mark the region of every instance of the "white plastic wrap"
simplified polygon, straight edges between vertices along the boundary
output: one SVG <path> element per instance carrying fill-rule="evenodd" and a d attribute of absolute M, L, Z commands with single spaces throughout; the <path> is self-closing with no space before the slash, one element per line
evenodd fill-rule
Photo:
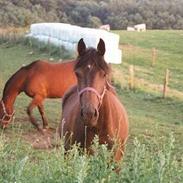
<path fill-rule="evenodd" d="M 78 42 L 81 38 L 83 38 L 85 43 L 88 47 L 94 47 L 96 48 L 100 38 L 104 40 L 106 47 L 105 60 L 109 63 L 113 63 L 117 64 L 121 63 L 122 54 L 121 50 L 118 49 L 119 41 L 119 35 L 102 30 L 99 29 L 85 28 L 69 24 L 59 23 L 39 23 L 37 24 L 32 24 L 30 30 L 30 34 L 27 36 L 33 37 L 43 42 L 47 43 L 51 43 L 57 46 L 64 46 L 66 50 L 67 49 L 74 52 L 76 51 L 76 47 Z"/>

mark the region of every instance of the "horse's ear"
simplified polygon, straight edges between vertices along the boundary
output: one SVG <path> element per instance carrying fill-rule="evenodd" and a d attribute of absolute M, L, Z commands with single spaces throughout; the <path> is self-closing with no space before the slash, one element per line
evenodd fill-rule
<path fill-rule="evenodd" d="M 105 45 L 104 41 L 100 38 L 97 48 L 98 53 L 102 56 L 105 54 L 106 48 L 105 50 Z"/>
<path fill-rule="evenodd" d="M 78 47 L 77 48 L 79 56 L 82 56 L 84 54 L 86 50 L 86 46 L 83 40 L 83 38 L 81 38 L 78 43 Z"/>

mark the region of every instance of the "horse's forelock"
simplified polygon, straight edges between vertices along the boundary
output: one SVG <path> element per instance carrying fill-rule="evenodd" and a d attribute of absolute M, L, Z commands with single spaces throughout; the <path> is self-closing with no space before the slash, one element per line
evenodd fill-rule
<path fill-rule="evenodd" d="M 110 68 L 104 59 L 104 57 L 99 55 L 96 49 L 92 48 L 88 48 L 90 49 L 87 49 L 85 54 L 82 56 L 78 56 L 75 67 L 75 70 L 79 68 L 84 68 L 88 65 L 94 65 L 100 69 L 104 70 L 105 73 L 108 74 L 110 73 Z"/>

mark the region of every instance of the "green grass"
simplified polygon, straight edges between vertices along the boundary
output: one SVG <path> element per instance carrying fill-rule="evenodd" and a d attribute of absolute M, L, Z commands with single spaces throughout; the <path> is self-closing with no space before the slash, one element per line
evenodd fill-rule
<path fill-rule="evenodd" d="M 62 142 L 60 147 L 47 150 L 41 150 L 33 149 L 26 137 L 33 136 L 37 133 L 28 120 L 25 110 L 30 100 L 25 94 L 21 94 L 17 99 L 15 104 L 16 114 L 15 122 L 5 131 L 0 128 L 0 182 L 95 182 L 132 182 L 136 183 L 159 182 L 176 182 L 183 182 L 183 123 L 183 99 L 181 94 L 183 93 L 183 56 L 182 52 L 183 38 L 183 31 L 148 31 L 144 33 L 117 31 L 120 35 L 123 52 L 123 63 L 119 65 L 113 65 L 114 81 L 120 99 L 124 104 L 128 112 L 130 127 L 130 134 L 124 159 L 120 164 L 121 168 L 119 176 L 112 169 L 116 166 L 112 161 L 112 152 L 107 151 L 105 146 L 98 146 L 97 139 L 94 146 L 97 152 L 93 157 L 81 152 L 76 146 L 65 156 Z M 37 59 L 50 59 L 50 53 L 21 44 L 12 44 L 2 43 L 0 46 L 0 96 L 2 92 L 5 83 L 12 74 L 24 64 L 27 64 Z M 61 103 L 60 99 L 50 100 L 45 101 L 46 109 L 46 113 L 49 119 L 49 125 L 56 128 L 60 120 Z M 164 74 L 166 68 L 170 68 L 171 76 L 169 83 L 170 91 L 167 98 L 163 99 L 161 90 L 155 90 L 154 86 L 163 84 Z M 134 90 L 128 90 L 128 68 L 130 64 L 135 64 L 135 75 L 136 81 Z M 158 49 L 158 53 L 157 62 L 153 68 L 151 65 L 151 49 L 154 47 Z M 51 55 L 56 60 L 60 59 L 58 55 Z M 36 117 L 40 120 L 38 112 L 35 112 Z"/>
<path fill-rule="evenodd" d="M 156 31 L 138 32 L 116 31 L 113 32 L 120 34 L 120 44 L 122 45 L 123 53 L 123 61 L 128 64 L 132 64 L 136 66 L 142 67 L 148 74 L 143 75 L 144 78 L 151 83 L 156 82 L 154 83 L 160 84 L 163 82 L 165 70 L 168 69 L 170 70 L 170 82 L 169 86 L 178 90 L 179 91 L 183 92 L 183 72 L 182 65 L 183 51 L 182 47 L 183 43 L 183 31 L 175 31 Z M 157 57 L 156 62 L 154 67 L 151 67 L 152 57 L 152 48 L 157 48 Z M 140 78 L 142 73 L 140 72 L 135 72 L 136 76 Z"/>
<path fill-rule="evenodd" d="M 165 31 L 159 30 L 155 30 L 151 31 L 149 30 L 145 32 L 137 32 L 117 31 L 113 31 L 116 33 L 120 35 L 120 44 L 132 44 L 132 45 L 141 47 L 147 49 L 156 48 L 159 50 L 167 52 L 170 54 L 183 54 L 182 46 L 183 38 L 183 32 L 181 29 L 180 31 L 176 30 L 171 30 Z"/>
<path fill-rule="evenodd" d="M 135 65 L 135 76 L 137 80 L 137 84 L 139 79 L 145 79 L 148 83 L 160 85 L 163 84 L 166 69 L 170 69 L 170 76 L 169 85 L 170 89 L 174 89 L 179 92 L 183 92 L 183 68 L 182 70 L 183 62 L 182 64 L 183 56 L 183 51 L 182 47 L 183 41 L 183 31 L 160 31 L 156 31 L 138 32 L 116 31 L 113 32 L 120 34 L 120 42 L 123 52 L 123 60 L 124 64 L 118 66 L 120 70 L 124 70 L 125 74 L 127 74 L 129 65 Z M 157 56 L 155 65 L 153 67 L 151 66 L 152 60 L 152 48 L 157 48 Z"/>

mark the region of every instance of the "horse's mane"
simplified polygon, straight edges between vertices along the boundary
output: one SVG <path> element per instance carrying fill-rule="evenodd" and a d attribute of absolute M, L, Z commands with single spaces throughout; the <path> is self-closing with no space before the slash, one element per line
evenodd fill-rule
<path fill-rule="evenodd" d="M 83 56 L 78 56 L 76 60 L 76 64 L 74 70 L 76 70 L 76 69 L 81 67 L 85 67 L 89 64 L 93 65 L 93 64 L 98 68 L 104 70 L 104 71 L 106 74 L 110 74 L 111 70 L 109 66 L 104 59 L 104 57 L 99 54 L 96 49 L 92 48 L 88 48 Z"/>
<path fill-rule="evenodd" d="M 23 68 L 21 68 L 11 76 L 5 84 L 5 86 L 3 90 L 3 96 L 4 98 L 5 94 L 9 88 L 9 87 L 12 83 L 13 81 L 13 84 L 15 80 L 17 75 L 21 70 Z"/>
<path fill-rule="evenodd" d="M 41 60 L 37 60 L 35 61 L 34 61 L 31 63 L 27 65 L 22 67 L 23 68 L 27 70 L 31 69 L 37 62 L 43 62 Z"/>

